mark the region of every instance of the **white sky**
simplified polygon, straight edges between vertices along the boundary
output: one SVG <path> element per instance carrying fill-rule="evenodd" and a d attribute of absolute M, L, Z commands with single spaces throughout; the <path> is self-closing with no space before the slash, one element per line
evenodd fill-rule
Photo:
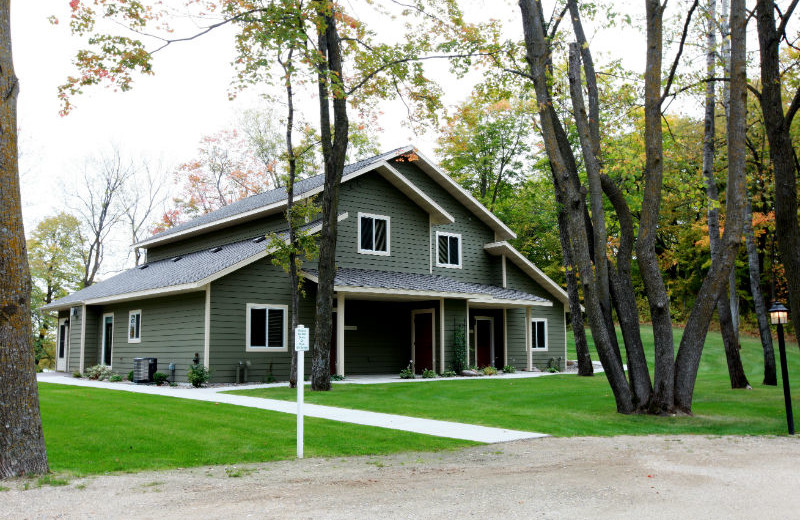
<path fill-rule="evenodd" d="M 41 219 L 67 208 L 63 194 L 73 184 L 86 159 L 114 145 L 126 154 L 161 162 L 168 168 L 195 157 L 200 138 L 232 127 L 241 110 L 256 108 L 263 103 L 255 93 L 245 94 L 232 102 L 228 100 L 228 90 L 233 74 L 230 64 L 233 54 L 231 32 L 213 31 L 203 38 L 184 44 L 177 44 L 160 53 L 154 61 L 155 76 L 137 77 L 132 91 L 121 93 L 98 87 L 89 88 L 72 102 L 76 107 L 70 115 L 60 118 L 56 87 L 73 71 L 71 61 L 80 43 L 68 33 L 68 1 L 12 0 L 12 39 L 16 72 L 20 80 L 19 113 L 23 211 L 26 229 L 29 233 Z M 415 136 L 408 128 L 396 124 L 404 115 L 403 108 L 387 106 L 381 124 L 380 149 L 385 150 L 409 143 L 415 144 L 426 154 L 433 155 L 436 135 Z M 484 16 L 488 10 L 493 17 L 504 19 L 515 36 L 521 35 L 516 2 L 504 4 L 490 0 L 470 0 L 468 4 L 473 16 Z M 453 105 L 465 99 L 473 89 L 471 81 L 451 81 L 445 85 L 448 104 Z M 124 265 L 125 237 L 116 243 L 117 255 L 102 271 L 118 269 Z M 606 45 L 631 51 L 630 41 L 615 34 Z M 643 62 L 644 46 L 633 46 L 636 62 Z M 48 20 L 49 15 L 56 15 L 62 23 L 54 27 Z"/>

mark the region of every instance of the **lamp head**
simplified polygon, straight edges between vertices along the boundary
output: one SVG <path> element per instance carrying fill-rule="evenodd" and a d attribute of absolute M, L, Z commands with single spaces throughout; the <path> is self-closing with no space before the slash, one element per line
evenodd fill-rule
<path fill-rule="evenodd" d="M 788 310 L 782 303 L 778 301 L 774 301 L 769 311 L 772 324 L 786 324 L 788 321 Z"/>

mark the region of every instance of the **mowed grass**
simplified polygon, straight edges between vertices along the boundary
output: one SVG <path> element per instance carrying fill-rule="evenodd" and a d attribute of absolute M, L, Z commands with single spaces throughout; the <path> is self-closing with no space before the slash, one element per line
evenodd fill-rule
<path fill-rule="evenodd" d="M 586 379 L 568 374 L 526 379 L 509 379 L 486 377 L 474 380 L 440 380 L 433 382 L 391 383 L 376 385 L 334 385 L 332 392 L 306 392 L 306 401 L 312 403 L 446 420 L 545 433 L 557 436 L 587 436 L 666 434 L 758 435 L 781 435 L 787 433 L 782 386 L 773 387 L 763 386 L 763 355 L 759 339 L 742 337 L 742 359 L 753 390 L 731 390 L 720 334 L 712 332 L 708 336 L 694 393 L 693 416 L 663 417 L 618 414 L 606 377 L 602 373 Z M 278 399 L 293 400 L 296 392 L 285 387 L 268 389 L 233 391 L 239 394 Z M 796 395 L 800 394 L 800 353 L 795 343 L 787 346 L 792 384 Z M 643 339 L 648 355 L 652 356 L 653 337 L 651 328 L 643 327 Z M 575 359 L 574 344 L 570 335 L 568 358 Z M 675 328 L 676 351 L 682 331 Z M 598 359 L 592 345 L 592 359 Z"/>
<path fill-rule="evenodd" d="M 51 471 L 83 475 L 224 464 L 247 463 L 291 459 L 296 456 L 296 418 L 292 415 L 236 406 L 125 392 L 41 383 L 39 387 L 44 431 Z M 305 418 L 305 457 L 330 457 L 385 454 L 407 451 L 434 451 L 469 446 L 475 443 L 311 418 Z"/>

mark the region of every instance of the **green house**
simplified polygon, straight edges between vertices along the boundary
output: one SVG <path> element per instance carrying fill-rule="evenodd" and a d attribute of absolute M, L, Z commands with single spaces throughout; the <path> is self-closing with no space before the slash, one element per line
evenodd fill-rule
<path fill-rule="evenodd" d="M 514 366 L 521 371 L 556 363 L 565 368 L 567 293 L 508 243 L 515 233 L 411 145 L 346 166 L 340 190 L 334 328 L 331 352 L 331 372 L 342 375 L 397 373 L 411 362 L 416 372 L 431 368 L 440 373 L 451 368 L 455 331 L 465 331 L 469 365 Z M 102 363 L 123 374 L 132 369 L 134 357 L 157 357 L 159 370 L 166 372 L 168 364 L 174 363 L 178 380 L 185 379 L 188 367 L 196 359 L 212 370 L 214 382 L 233 382 L 244 373 L 238 369 L 249 361 L 248 380 L 288 379 L 290 356 L 288 348 L 290 293 L 288 274 L 271 263 L 265 233 L 286 233 L 285 209 L 287 198 L 285 189 L 279 188 L 247 198 L 153 236 L 134 245 L 146 251 L 146 263 L 56 301 L 45 308 L 58 311 L 57 371 L 74 371 Z M 317 273 L 314 262 L 305 263 L 306 285 L 298 320 L 313 332 Z M 296 198 L 312 197 L 323 191 L 323 174 L 296 183 Z M 318 221 L 307 225 L 312 233 L 322 228 Z"/>

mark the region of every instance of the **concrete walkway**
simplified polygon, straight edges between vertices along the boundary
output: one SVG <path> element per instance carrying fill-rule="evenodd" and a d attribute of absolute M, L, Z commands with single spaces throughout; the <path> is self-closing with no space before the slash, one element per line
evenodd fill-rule
<path fill-rule="evenodd" d="M 428 419 L 310 404 L 305 402 L 304 409 L 305 416 L 363 425 L 400 430 L 429 435 L 487 443 L 496 443 L 524 439 L 547 437 L 546 434 Z M 105 389 L 194 400 L 229 404 L 292 414 L 296 414 L 296 402 L 251 397 L 222 393 L 229 390 L 261 388 L 273 386 L 285 386 L 286 383 L 267 385 L 246 385 L 203 388 L 191 388 L 102 382 L 76 378 L 64 373 L 49 372 L 38 374 L 39 382 Z"/>

